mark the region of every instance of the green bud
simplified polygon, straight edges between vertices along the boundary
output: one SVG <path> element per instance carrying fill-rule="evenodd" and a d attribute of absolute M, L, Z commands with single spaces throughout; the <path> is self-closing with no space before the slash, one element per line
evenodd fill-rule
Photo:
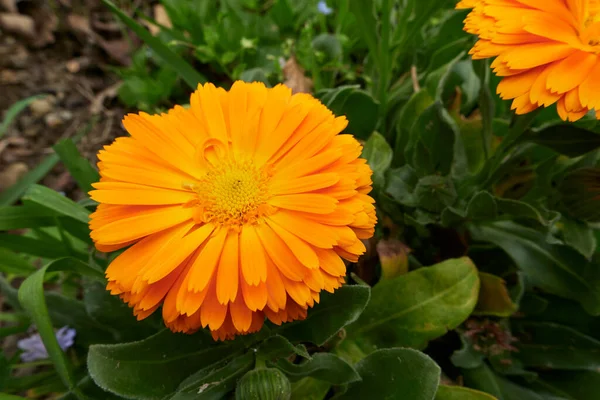
<path fill-rule="evenodd" d="M 291 385 L 287 377 L 279 370 L 275 368 L 262 368 L 250 371 L 245 374 L 238 383 L 235 395 L 235 400 L 288 400 L 291 396 Z"/>

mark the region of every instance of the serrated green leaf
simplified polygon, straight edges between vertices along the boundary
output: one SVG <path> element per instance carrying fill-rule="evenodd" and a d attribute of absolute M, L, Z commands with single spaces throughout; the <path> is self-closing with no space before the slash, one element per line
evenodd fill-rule
<path fill-rule="evenodd" d="M 272 365 L 282 370 L 292 381 L 307 377 L 311 377 L 325 381 L 335 385 L 340 385 L 358 381 L 362 378 L 353 367 L 341 358 L 332 353 L 315 353 L 311 359 L 295 365 L 286 359 L 280 359 L 277 363 Z"/>
<path fill-rule="evenodd" d="M 440 368 L 433 360 L 426 355 L 416 350 L 399 348 L 377 350 L 356 364 L 356 369 L 362 377 L 362 381 L 351 384 L 346 392 L 335 399 L 371 399 L 376 393 L 378 398 L 391 399 L 430 400 L 434 398 L 440 379 Z"/>
<path fill-rule="evenodd" d="M 332 294 L 328 293 L 321 293 L 321 302 L 312 309 L 308 310 L 308 314 L 306 320 L 285 324 L 275 332 L 294 342 L 310 342 L 318 345 L 322 345 L 335 335 L 338 331 L 356 320 L 363 311 L 369 301 L 370 295 L 370 289 L 368 286 L 356 285 L 344 285 Z"/>
<path fill-rule="evenodd" d="M 470 314 L 476 305 L 479 288 L 479 280 L 476 268 L 468 257 L 448 260 L 430 267 L 422 268 L 396 278 L 378 283 L 372 290 L 371 300 L 365 310 L 356 322 L 347 327 L 347 339 L 340 344 L 341 349 L 354 343 L 367 354 L 378 348 L 384 347 L 405 346 L 423 348 L 428 341 L 442 335 L 462 323 Z"/>

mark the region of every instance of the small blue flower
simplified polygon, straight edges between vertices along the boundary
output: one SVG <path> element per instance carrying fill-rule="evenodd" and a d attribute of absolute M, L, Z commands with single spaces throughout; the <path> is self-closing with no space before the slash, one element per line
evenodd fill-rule
<path fill-rule="evenodd" d="M 24 362 L 29 362 L 38 360 L 47 359 L 49 356 L 38 332 L 27 338 L 18 341 L 17 347 L 22 350 L 21 359 Z M 56 333 L 56 337 L 60 347 L 64 351 L 73 345 L 76 334 L 75 330 L 66 326 L 59 329 Z"/>
<path fill-rule="evenodd" d="M 322 0 L 320 2 L 319 0 L 317 7 L 319 12 L 324 15 L 328 15 L 332 14 L 334 10 L 327 5 L 326 1 Z"/>

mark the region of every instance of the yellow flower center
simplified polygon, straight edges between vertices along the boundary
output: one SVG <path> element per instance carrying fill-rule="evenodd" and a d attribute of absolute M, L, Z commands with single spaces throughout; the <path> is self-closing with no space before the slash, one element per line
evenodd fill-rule
<path fill-rule="evenodd" d="M 204 178 L 196 184 L 184 184 L 184 187 L 198 192 L 198 200 L 193 205 L 198 207 L 195 219 L 197 223 L 213 223 L 235 227 L 247 223 L 252 223 L 264 215 L 270 213 L 271 209 L 266 203 L 269 197 L 268 188 L 268 183 L 270 176 L 269 171 L 264 168 L 258 168 L 250 161 L 221 161 L 215 165 L 211 165 Z"/>

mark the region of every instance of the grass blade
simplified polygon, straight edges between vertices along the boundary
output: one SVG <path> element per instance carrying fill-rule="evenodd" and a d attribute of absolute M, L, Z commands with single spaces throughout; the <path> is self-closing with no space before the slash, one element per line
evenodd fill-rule
<path fill-rule="evenodd" d="M 70 139 L 63 139 L 56 144 L 53 148 L 67 168 L 81 189 L 86 193 L 93 189 L 92 184 L 99 181 L 99 175 L 87 159 L 80 154 L 74 142 Z"/>
<path fill-rule="evenodd" d="M 89 218 L 89 211 L 84 207 L 64 196 L 52 189 L 41 185 L 33 184 L 24 195 L 22 199 L 24 203 L 34 203 L 41 207 L 47 208 L 61 215 L 72 218 L 87 225 Z"/>
<path fill-rule="evenodd" d="M 4 135 L 15 118 L 27 107 L 35 100 L 39 98 L 44 97 L 44 95 L 36 95 L 23 99 L 13 104 L 6 112 L 3 120 L 0 124 L 0 138 Z"/>
<path fill-rule="evenodd" d="M 156 37 L 155 37 L 145 28 L 123 12 L 114 4 L 108 0 L 103 0 L 103 2 L 120 20 L 143 40 L 146 44 L 150 46 L 160 59 L 173 68 L 186 83 L 195 91 L 198 84 L 206 82 L 206 78 L 196 70 L 188 63 Z"/>

